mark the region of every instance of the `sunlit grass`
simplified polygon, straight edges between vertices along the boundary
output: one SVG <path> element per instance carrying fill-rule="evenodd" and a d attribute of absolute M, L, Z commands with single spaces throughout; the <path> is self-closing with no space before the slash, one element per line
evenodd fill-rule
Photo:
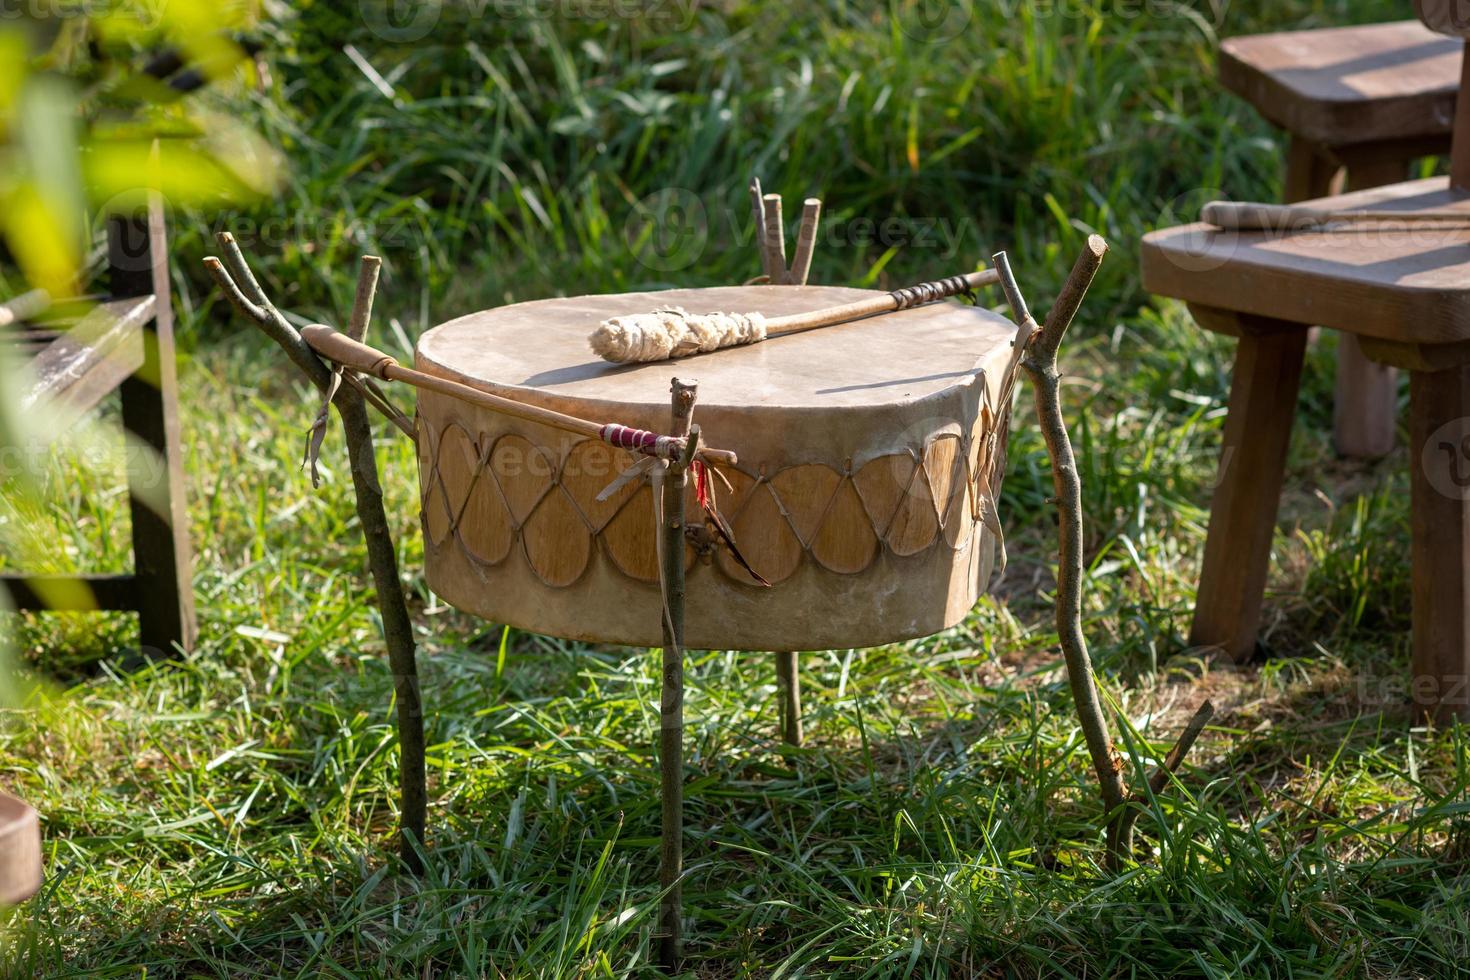
<path fill-rule="evenodd" d="M 277 92 L 248 108 L 295 163 L 289 190 L 253 212 L 176 222 L 186 347 L 183 412 L 202 642 L 182 663 L 135 663 L 126 618 L 28 617 L 10 631 L 43 685 L 0 735 L 4 781 L 44 813 L 49 881 L 3 935 L 10 975 L 618 976 L 650 973 L 655 876 L 657 659 L 642 650 L 588 647 L 484 624 L 445 607 L 424 590 L 412 447 L 383 426 L 379 458 L 419 638 L 432 778 L 428 874 L 417 882 L 397 870 L 392 693 L 338 438 L 328 442 L 325 486 L 313 493 L 298 463 L 314 400 L 280 357 L 202 291 L 197 261 L 215 221 L 236 229 L 276 297 L 304 316 L 340 319 L 360 250 L 390 260 L 375 340 L 392 349 L 434 322 L 485 305 L 562 293 L 740 281 L 756 273 L 744 187 L 751 172 L 788 196 L 823 195 L 832 236 L 818 249 L 815 281 L 896 283 L 950 272 L 1009 247 L 1034 305 L 1044 308 L 1088 229 L 1115 246 L 1065 353 L 1067 407 L 1081 456 L 1088 523 L 1086 625 L 1105 695 L 1118 709 L 1131 755 L 1149 762 L 1204 696 L 1221 710 L 1176 786 L 1141 823 L 1148 860 L 1119 878 L 1103 874 L 1097 803 L 1049 618 L 1053 537 L 1048 464 L 1022 391 L 1003 503 L 1011 568 L 963 625 L 924 642 L 803 657 L 809 747 L 793 754 L 778 743 L 771 658 L 714 651 L 689 655 L 686 739 L 690 968 L 703 976 L 1454 976 L 1468 959 L 1469 761 L 1464 733 L 1411 730 L 1403 705 L 1408 598 L 1402 453 L 1370 468 L 1331 460 L 1331 339 L 1310 353 L 1262 639 L 1276 658 L 1240 671 L 1185 648 L 1228 382 L 1231 348 L 1140 293 L 1132 259 L 1139 234 L 1218 186 L 1238 197 L 1274 196 L 1280 148 L 1247 107 L 1222 97 L 1209 81 L 1216 34 L 1404 14 L 1388 7 L 1288 4 L 1260 17 L 1231 7 L 1222 27 L 1207 8 L 1126 19 L 1087 3 L 1047 18 L 1026 4 L 976 9 L 972 26 L 942 45 L 921 43 L 889 16 L 833 1 L 801 7 L 751 2 L 698 12 L 688 29 L 584 20 L 447 20 L 421 44 L 388 45 L 347 16 L 316 7 L 281 26 Z M 124 567 L 127 535 L 118 457 L 86 450 L 109 436 L 107 417 L 43 469 L 44 501 L 0 503 L 5 562 L 53 570 Z M 683 269 L 644 264 L 627 231 L 638 201 L 671 188 L 688 190 L 706 212 L 707 246 Z M 862 239 L 860 221 L 904 217 L 902 242 Z M 340 51 L 352 42 L 396 94 L 390 99 Z"/>

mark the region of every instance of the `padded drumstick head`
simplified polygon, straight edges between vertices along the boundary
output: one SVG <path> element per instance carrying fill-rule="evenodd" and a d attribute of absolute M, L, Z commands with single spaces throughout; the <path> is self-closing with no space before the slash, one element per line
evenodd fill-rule
<path fill-rule="evenodd" d="M 651 362 L 714 351 L 722 348 L 759 342 L 766 338 L 766 320 L 760 313 L 725 313 L 691 314 L 678 308 L 646 314 L 614 317 L 604 321 L 590 336 L 589 341 L 593 351 L 604 359 L 617 363 Z"/>

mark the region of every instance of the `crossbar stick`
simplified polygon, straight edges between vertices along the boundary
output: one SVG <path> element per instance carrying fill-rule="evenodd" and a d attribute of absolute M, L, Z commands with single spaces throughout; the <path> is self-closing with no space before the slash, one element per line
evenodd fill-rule
<path fill-rule="evenodd" d="M 302 329 L 301 336 L 315 352 L 335 363 L 368 376 L 406 383 L 418 388 L 437 392 L 517 418 L 542 424 L 592 438 L 604 439 L 608 425 L 528 404 L 467 384 L 424 373 L 401 365 L 393 357 L 322 324 L 311 324 Z M 735 465 L 739 458 L 731 451 L 700 447 L 698 453 L 702 460 L 723 465 Z"/>

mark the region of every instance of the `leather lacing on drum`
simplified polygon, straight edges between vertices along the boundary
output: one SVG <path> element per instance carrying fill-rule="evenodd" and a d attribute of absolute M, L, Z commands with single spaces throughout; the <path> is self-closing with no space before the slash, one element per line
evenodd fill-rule
<path fill-rule="evenodd" d="M 837 574 L 855 574 L 870 566 L 873 559 L 844 559 L 822 550 L 823 529 L 839 507 L 860 507 L 876 548 L 902 558 L 947 541 L 950 548 L 963 547 L 971 532 L 955 522 L 981 527 L 996 540 L 995 576 L 1006 564 L 1005 542 L 996 507 L 1005 460 L 1005 444 L 1014 391 L 1015 373 L 1008 372 L 984 387 L 976 426 L 883 456 L 847 461 L 841 468 L 812 463 L 775 471 L 722 470 L 702 467 L 691 473 L 704 511 L 704 526 L 692 514 L 690 543 L 705 561 L 717 556 L 723 573 L 739 582 L 783 581 L 805 560 Z M 594 553 L 602 553 L 619 571 L 638 581 L 656 582 L 656 564 L 635 572 L 631 538 L 603 539 L 620 520 L 625 528 L 632 517 L 622 505 L 598 518 L 589 510 L 597 485 L 579 491 L 563 481 L 565 465 L 581 452 L 574 448 L 566 457 L 507 432 L 485 443 L 471 437 L 461 423 L 452 423 L 443 432 L 423 433 L 420 441 L 433 458 L 426 469 L 436 478 L 424 488 L 424 506 L 439 513 L 442 529 L 430 535 L 437 546 L 443 534 L 464 535 L 461 518 L 474 493 L 497 495 L 496 511 L 503 511 L 511 547 L 552 492 L 564 495 L 590 539 L 586 557 L 549 579 L 530 551 L 524 552 L 533 572 L 548 586 L 561 589 L 580 579 Z M 536 454 L 544 485 L 534 495 L 519 500 L 487 472 L 492 456 L 506 437 L 520 444 L 516 452 Z M 763 559 L 758 572 L 735 545 L 740 529 L 758 516 L 746 513 L 751 506 L 765 508 L 790 542 L 775 565 Z M 932 537 L 895 537 L 895 521 L 918 501 L 928 501 L 935 511 Z M 597 503 L 605 503 L 637 480 L 647 480 L 659 460 L 644 455 L 596 493 Z M 644 451 L 654 434 L 624 427 L 595 442 L 632 452 Z M 440 451 L 459 453 L 447 440 L 451 429 L 457 432 L 465 453 L 458 482 L 451 484 L 439 470 Z M 481 552 L 465 538 L 458 544 L 477 565 L 498 565 L 506 552 Z M 863 476 L 874 467 L 892 472 L 889 488 L 876 497 L 878 485 Z M 727 513 L 714 498 L 722 481 L 732 506 Z M 940 464 L 930 457 L 951 440 L 954 448 L 943 451 Z M 794 509 L 799 498 L 817 506 Z M 970 499 L 961 503 L 954 498 L 967 492 Z M 820 496 L 811 496 L 803 487 L 816 488 Z M 804 470 L 812 475 L 790 480 Z M 830 471 L 823 481 L 816 470 Z"/>
<path fill-rule="evenodd" d="M 851 459 L 841 469 L 813 463 L 771 473 L 731 470 L 744 482 L 733 487 L 719 470 L 700 467 L 691 472 L 705 516 L 704 527 L 691 520 L 691 544 L 706 561 L 718 551 L 723 572 L 743 582 L 782 581 L 799 567 L 788 562 L 812 561 L 838 574 L 853 574 L 871 565 L 871 559 L 839 559 L 838 553 L 822 554 L 819 538 L 830 515 L 840 506 L 861 506 L 878 547 L 902 558 L 947 540 L 951 548 L 960 547 L 970 534 L 952 523 L 961 519 L 984 528 L 996 540 L 996 561 L 991 575 L 1002 573 L 1008 557 L 996 506 L 1005 460 L 1005 445 L 1020 357 L 1028 338 L 1019 336 L 1007 367 L 996 384 L 983 386 L 978 429 L 926 441 L 925 445 L 870 459 L 860 467 Z M 551 588 L 566 587 L 583 575 L 593 552 L 603 552 L 622 573 L 641 581 L 656 582 L 656 571 L 634 572 L 628 538 L 616 547 L 602 536 L 625 514 L 622 506 L 597 521 L 585 507 L 594 485 L 582 496 L 562 484 L 564 461 L 532 443 L 525 446 L 545 459 L 547 484 L 533 497 L 514 505 L 507 486 L 474 490 L 481 479 L 497 484 L 484 470 L 500 439 L 482 445 L 461 431 L 474 447 L 462 465 L 470 466 L 450 500 L 451 487 L 439 472 L 438 444 L 448 429 L 421 440 L 434 458 L 431 467 L 441 487 L 425 487 L 424 506 L 442 510 L 446 532 L 460 538 L 462 515 L 475 492 L 496 493 L 504 507 L 511 543 L 521 538 L 523 529 L 554 490 L 566 497 L 588 533 L 591 549 L 575 569 L 567 565 L 560 575 L 547 579 L 534 559 L 531 569 Z M 874 497 L 857 472 L 885 460 L 906 460 L 889 492 L 901 502 L 915 496 L 933 500 L 938 520 L 932 539 L 893 539 L 893 522 L 900 514 Z M 634 481 L 649 478 L 664 456 L 682 450 L 683 440 L 612 423 L 601 427 L 599 443 L 643 455 L 595 496 L 603 503 Z M 779 567 L 764 561 L 758 573 L 735 548 L 736 530 L 752 518 L 743 516 L 751 506 L 762 506 L 779 515 L 792 549 Z M 783 474 L 813 467 L 830 469 L 831 492 L 807 499 L 818 506 L 799 513 L 788 507 L 791 492 L 803 484 L 783 480 Z M 956 440 L 952 471 L 935 467 L 929 459 L 944 437 Z M 725 483 L 736 504 L 728 522 L 714 501 L 717 480 Z M 505 557 L 483 556 L 464 539 L 459 544 L 476 563 L 496 565 Z M 971 495 L 966 504 L 957 503 L 945 484 Z M 841 500 L 856 493 L 857 504 Z M 443 539 L 437 530 L 432 537 L 436 544 Z"/>

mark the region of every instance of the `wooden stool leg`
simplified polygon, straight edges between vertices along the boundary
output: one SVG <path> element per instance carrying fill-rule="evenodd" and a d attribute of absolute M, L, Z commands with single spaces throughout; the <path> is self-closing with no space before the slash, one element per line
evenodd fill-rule
<path fill-rule="evenodd" d="M 1340 193 L 1342 188 L 1343 174 L 1342 169 L 1318 144 L 1293 136 L 1288 145 L 1283 197 L 1287 204 Z"/>
<path fill-rule="evenodd" d="M 1470 719 L 1470 577 L 1467 573 L 1467 544 L 1470 540 L 1470 365 L 1445 371 L 1411 373 L 1410 439 L 1411 443 L 1413 676 L 1412 693 L 1414 704 L 1423 716 L 1440 721 L 1455 717 Z"/>
<path fill-rule="evenodd" d="M 1334 408 L 1334 446 L 1340 457 L 1373 459 L 1388 455 L 1394 448 L 1397 413 L 1397 373 L 1394 368 L 1369 360 L 1362 351 L 1357 336 L 1342 334 L 1338 345 Z M 1388 159 L 1354 163 L 1348 172 L 1348 186 L 1355 191 L 1403 181 L 1408 167 L 1405 160 Z"/>
<path fill-rule="evenodd" d="M 1394 368 L 1371 361 L 1362 351 L 1358 338 L 1351 334 L 1340 334 L 1336 370 L 1333 441 L 1337 453 L 1342 457 L 1368 459 L 1382 458 L 1394 449 L 1397 415 L 1397 373 Z"/>
<path fill-rule="evenodd" d="M 780 700 L 780 725 L 783 739 L 789 746 L 800 747 L 803 738 L 800 685 L 798 669 L 798 654 L 794 652 L 777 652 L 776 657 L 776 669 Z"/>
<path fill-rule="evenodd" d="M 135 602 L 140 618 L 140 642 L 146 654 L 164 656 L 192 648 L 196 631 L 192 586 L 192 555 L 189 540 L 178 410 L 175 353 L 164 221 L 161 205 L 156 199 L 145 213 L 108 219 L 110 284 L 113 295 L 123 297 L 153 294 L 157 297 L 154 319 L 144 332 L 145 360 L 138 372 L 120 385 L 123 425 L 151 454 L 129 448 L 127 465 L 135 572 Z"/>
<path fill-rule="evenodd" d="M 1254 651 L 1284 470 L 1305 351 L 1306 330 L 1283 324 L 1281 330 L 1241 336 L 1238 345 L 1217 486 L 1214 495 L 1190 641 L 1192 646 L 1222 648 L 1238 661 L 1248 659 Z"/>

